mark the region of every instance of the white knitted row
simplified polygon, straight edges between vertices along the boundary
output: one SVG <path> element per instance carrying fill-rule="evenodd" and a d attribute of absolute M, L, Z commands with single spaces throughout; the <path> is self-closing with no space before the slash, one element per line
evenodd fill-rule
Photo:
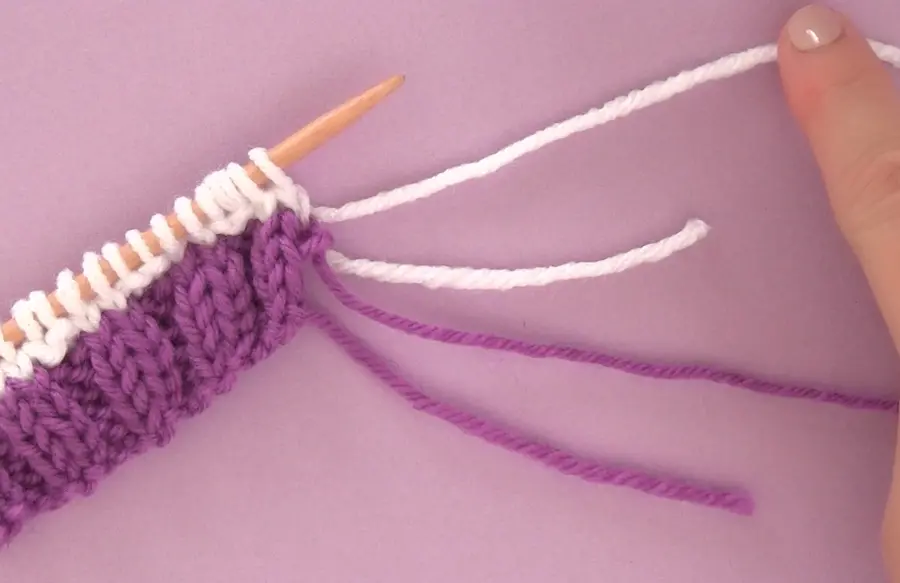
<path fill-rule="evenodd" d="M 68 314 L 57 318 L 45 292 L 36 291 L 13 305 L 12 316 L 25 335 L 25 340 L 18 348 L 0 334 L 0 393 L 5 387 L 6 378 L 31 378 L 35 364 L 54 366 L 61 362 L 75 337 L 82 332 L 92 332 L 98 328 L 103 310 L 125 309 L 129 297 L 140 293 L 182 257 L 187 243 L 212 244 L 219 235 L 233 235 L 242 232 L 251 219 L 266 220 L 281 205 L 294 211 L 305 221 L 309 221 L 310 207 L 308 195 L 270 160 L 265 150 L 257 147 L 248 156 L 267 177 L 272 184 L 266 188 L 257 187 L 240 165 L 232 164 L 207 176 L 195 190 L 194 198 L 180 197 L 174 202 L 174 212 L 188 235 L 186 241 L 179 241 L 163 215 L 155 215 L 150 222 L 151 230 L 160 242 L 163 252 L 155 256 L 137 229 L 126 232 L 126 240 L 144 264 L 137 269 L 130 269 L 115 243 L 104 244 L 100 255 L 90 252 L 83 254 L 82 270 L 97 297 L 91 300 L 83 300 L 72 271 L 62 270 L 57 279 L 56 298 Z M 108 262 L 119 279 L 113 286 L 109 283 L 100 264 L 100 256 Z M 207 218 L 205 223 L 194 213 L 192 202 L 196 202 Z"/>

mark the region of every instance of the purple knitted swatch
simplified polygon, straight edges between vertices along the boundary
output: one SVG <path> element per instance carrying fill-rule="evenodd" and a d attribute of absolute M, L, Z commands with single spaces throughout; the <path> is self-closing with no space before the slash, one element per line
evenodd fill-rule
<path fill-rule="evenodd" d="M 128 310 L 105 312 L 98 331 L 80 336 L 60 366 L 37 370 L 33 380 L 10 380 L 0 401 L 0 543 L 10 540 L 30 517 L 61 506 L 74 496 L 91 494 L 99 480 L 135 454 L 170 441 L 179 420 L 205 410 L 214 396 L 231 390 L 238 373 L 263 359 L 290 339 L 307 322 L 323 330 L 355 360 L 416 408 L 451 423 L 470 434 L 591 482 L 619 485 L 663 497 L 749 514 L 754 506 L 749 496 L 739 490 L 699 484 L 594 460 L 554 447 L 426 395 L 396 372 L 394 367 L 324 312 L 308 305 L 301 269 L 311 261 L 342 304 L 381 323 L 423 337 L 448 342 L 612 366 L 628 372 L 666 378 L 703 378 L 772 393 L 834 402 L 848 406 L 895 410 L 896 403 L 801 387 L 790 387 L 702 368 L 642 364 L 573 348 L 523 343 L 488 335 L 465 333 L 418 323 L 371 307 L 344 290 L 322 259 L 332 239 L 321 227 L 304 228 L 292 212 L 282 210 L 263 224 L 252 224 L 243 235 L 221 238 L 213 247 L 189 246 L 184 259 L 141 295 L 130 300 Z"/>

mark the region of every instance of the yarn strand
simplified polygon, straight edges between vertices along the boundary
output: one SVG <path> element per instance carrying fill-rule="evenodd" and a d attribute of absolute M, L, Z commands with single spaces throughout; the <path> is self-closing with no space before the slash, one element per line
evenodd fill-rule
<path fill-rule="evenodd" d="M 762 65 L 775 61 L 778 52 L 775 44 L 765 44 L 723 57 L 648 85 L 615 98 L 598 107 L 542 129 L 479 160 L 455 166 L 423 180 L 376 194 L 368 198 L 347 203 L 337 208 L 317 207 L 313 212 L 322 222 L 340 222 L 360 218 L 385 211 L 400 205 L 424 199 L 456 185 L 492 174 L 525 156 L 566 138 L 622 118 L 654 105 L 670 100 L 703 84 L 736 76 Z M 900 67 L 900 48 L 871 40 L 870 45 L 881 60 L 895 67 Z"/>
<path fill-rule="evenodd" d="M 334 250 L 326 251 L 326 259 L 332 269 L 338 272 L 387 283 L 420 285 L 430 289 L 447 288 L 462 290 L 487 290 L 504 291 L 520 287 L 536 287 L 564 281 L 594 278 L 623 272 L 643 264 L 659 262 L 682 250 L 687 249 L 706 237 L 709 231 L 708 225 L 699 219 L 692 219 L 678 232 L 665 238 L 598 261 L 588 262 L 572 262 L 552 266 L 517 269 L 499 269 L 401 264 L 365 259 L 351 259 Z"/>
<path fill-rule="evenodd" d="M 388 363 L 360 340 L 324 314 L 318 313 L 311 317 L 311 322 L 321 329 L 355 361 L 416 409 L 453 425 L 465 433 L 536 461 L 554 470 L 592 483 L 625 487 L 654 496 L 725 510 L 742 515 L 753 514 L 754 504 L 752 497 L 742 490 L 688 482 L 681 479 L 599 461 L 560 449 L 529 437 L 501 425 L 428 396 L 394 371 Z"/>

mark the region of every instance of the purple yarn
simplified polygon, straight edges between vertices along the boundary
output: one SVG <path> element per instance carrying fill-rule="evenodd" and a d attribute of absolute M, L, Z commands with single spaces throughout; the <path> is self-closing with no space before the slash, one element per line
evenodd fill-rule
<path fill-rule="evenodd" d="M 392 390 L 420 411 L 449 422 L 466 433 L 508 450 L 528 457 L 564 474 L 575 476 L 588 482 L 626 487 L 659 497 L 677 500 L 726 510 L 743 515 L 750 515 L 755 507 L 750 495 L 740 490 L 693 483 L 677 478 L 594 460 L 541 442 L 499 424 L 430 397 L 393 371 L 388 362 L 333 320 L 323 314 L 315 314 L 311 320 L 332 338 L 349 356 L 362 365 Z"/>
<path fill-rule="evenodd" d="M 864 399 L 829 391 L 785 386 L 699 367 L 669 367 L 642 364 L 572 348 L 524 343 L 489 335 L 465 333 L 418 323 L 371 307 L 347 292 L 323 263 L 323 253 L 331 243 L 330 235 L 319 227 L 304 228 L 292 212 L 282 211 L 238 236 L 221 238 L 214 246 L 189 246 L 182 261 L 138 297 L 132 297 L 127 310 L 104 312 L 99 330 L 79 337 L 60 366 L 37 369 L 33 380 L 10 380 L 0 401 L 0 543 L 10 540 L 32 516 L 64 505 L 72 496 L 92 494 L 99 480 L 131 457 L 171 439 L 178 421 L 203 411 L 216 395 L 230 391 L 239 372 L 261 361 L 292 338 L 304 323 L 313 324 L 330 336 L 350 356 L 416 408 L 451 423 L 470 434 L 590 482 L 618 485 L 663 497 L 749 514 L 754 506 L 750 497 L 739 490 L 689 483 L 684 480 L 591 460 L 530 438 L 505 427 L 429 397 L 395 372 L 390 364 L 325 313 L 308 305 L 301 270 L 311 260 L 326 283 L 344 305 L 384 324 L 428 339 L 611 366 L 628 372 L 666 378 L 704 378 L 771 393 L 832 402 L 861 408 L 895 409 L 896 403 L 875 399 Z"/>
<path fill-rule="evenodd" d="M 774 382 L 735 372 L 697 365 L 676 364 L 672 365 L 637 361 L 593 350 L 558 344 L 531 343 L 486 333 L 475 333 L 423 323 L 386 311 L 363 301 L 348 291 L 338 279 L 321 254 L 313 258 L 316 270 L 328 288 L 343 306 L 370 320 L 412 336 L 443 343 L 510 352 L 533 358 L 548 358 L 601 366 L 634 375 L 664 380 L 702 380 L 731 386 L 769 395 L 831 403 L 854 409 L 898 412 L 898 400 L 852 395 L 837 390 Z"/>

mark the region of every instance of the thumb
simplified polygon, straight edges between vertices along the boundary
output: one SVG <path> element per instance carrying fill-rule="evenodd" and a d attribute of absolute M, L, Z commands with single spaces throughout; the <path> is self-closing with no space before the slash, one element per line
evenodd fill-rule
<path fill-rule="evenodd" d="M 900 347 L 900 98 L 892 82 L 887 66 L 878 59 L 866 40 L 844 16 L 820 6 L 806 6 L 793 15 L 779 37 L 778 62 L 788 103 L 801 128 L 807 137 L 819 167 L 838 224 L 861 263 L 896 345 Z"/>

